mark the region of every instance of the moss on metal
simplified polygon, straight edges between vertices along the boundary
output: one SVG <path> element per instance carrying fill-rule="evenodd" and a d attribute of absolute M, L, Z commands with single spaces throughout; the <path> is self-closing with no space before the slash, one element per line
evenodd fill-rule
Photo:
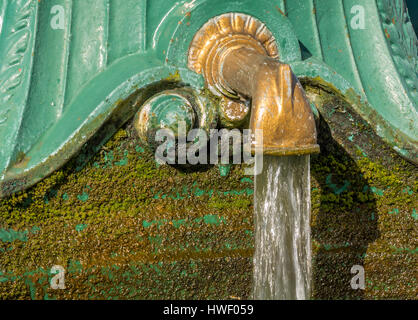
<path fill-rule="evenodd" d="M 417 299 L 416 289 L 417 283 L 414 274 L 417 250 L 417 218 L 416 214 L 418 185 L 417 180 L 417 167 L 401 158 L 374 133 L 368 124 L 357 115 L 350 106 L 321 88 L 315 87 L 306 87 L 307 91 L 316 95 L 321 114 L 319 133 L 319 142 L 321 146 L 321 154 L 312 160 L 312 205 L 313 209 L 312 226 L 314 254 L 314 277 L 315 297 L 319 299 L 339 298 L 396 299 Z M 364 266 L 366 275 L 366 291 L 352 290 L 350 284 L 351 274 L 350 269 L 355 264 Z"/>
<path fill-rule="evenodd" d="M 233 166 L 226 177 L 217 166 L 183 170 L 168 166 L 158 166 L 147 148 L 139 143 L 131 124 L 128 124 L 96 153 L 93 145 L 88 145 L 66 166 L 29 190 L 0 201 L 0 299 L 9 299 L 236 299 L 249 298 L 251 293 L 253 241 L 253 178 L 243 175 L 243 166 Z M 346 299 L 417 298 L 415 271 L 417 249 L 417 168 L 399 157 L 376 136 L 367 124 L 356 115 L 350 106 L 318 87 L 306 87 L 309 92 L 314 92 L 320 100 L 320 136 L 321 154 L 312 158 L 312 221 L 314 288 L 313 299 Z M 351 267 L 356 264 L 363 265 L 366 271 L 366 291 L 350 289 Z M 56 264 L 66 268 L 66 290 L 50 289 L 51 269 Z"/>

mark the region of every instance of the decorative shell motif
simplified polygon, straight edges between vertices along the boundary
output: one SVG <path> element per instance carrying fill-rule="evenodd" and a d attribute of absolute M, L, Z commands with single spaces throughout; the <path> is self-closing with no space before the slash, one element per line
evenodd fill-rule
<path fill-rule="evenodd" d="M 189 55 L 188 64 L 189 68 L 198 73 L 202 73 L 204 65 L 211 50 L 223 39 L 230 37 L 237 37 L 239 36 L 250 37 L 260 44 L 265 50 L 267 54 L 273 58 L 278 58 L 279 54 L 274 37 L 264 24 L 255 18 L 241 13 L 227 13 L 211 19 L 201 28 L 194 38 L 189 49 Z"/>

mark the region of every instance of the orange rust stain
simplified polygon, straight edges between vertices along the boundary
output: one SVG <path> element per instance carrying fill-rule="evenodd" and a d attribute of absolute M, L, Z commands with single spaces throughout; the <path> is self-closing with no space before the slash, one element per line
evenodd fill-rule
<path fill-rule="evenodd" d="M 284 16 L 286 15 L 284 13 L 277 5 L 275 6 L 278 11 Z"/>
<path fill-rule="evenodd" d="M 384 29 L 386 37 L 387 37 L 389 40 L 390 36 L 388 32 L 387 28 L 385 28 L 385 31 Z"/>

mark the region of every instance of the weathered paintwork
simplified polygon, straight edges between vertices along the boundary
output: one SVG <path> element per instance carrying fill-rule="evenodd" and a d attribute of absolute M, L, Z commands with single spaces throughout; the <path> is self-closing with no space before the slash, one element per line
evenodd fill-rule
<path fill-rule="evenodd" d="M 337 87 L 339 82 L 334 72 L 344 78 L 352 92 L 359 96 L 357 100 L 367 101 L 370 106 L 356 104 L 356 109 L 375 129 L 379 135 L 402 155 L 416 163 L 417 159 L 417 108 L 418 104 L 417 87 L 418 83 L 417 72 L 417 39 L 402 1 L 366 1 L 361 3 L 365 11 L 365 29 L 353 30 L 351 24 L 353 15 L 350 10 L 359 2 L 350 0 L 338 1 L 288 1 L 288 15 L 293 24 L 299 26 L 295 28 L 298 38 L 307 50 L 304 55 L 319 58 L 334 70 L 328 74 L 328 83 Z M 309 65 L 304 70 L 312 72 Z M 341 92 L 347 95 L 347 88 Z"/>
<path fill-rule="evenodd" d="M 178 87 L 170 90 L 166 90 L 154 95 L 142 105 L 141 109 L 136 115 L 134 121 L 136 130 L 141 141 L 150 147 L 155 151 L 161 141 L 156 140 L 156 134 L 159 129 L 168 129 L 174 137 L 187 139 L 187 136 L 191 129 L 198 128 L 205 130 L 208 136 L 210 133 L 210 129 L 216 128 L 218 121 L 218 115 L 216 111 L 218 108 L 216 102 L 219 99 L 211 99 L 205 91 L 200 93 L 190 88 Z M 207 142 L 203 141 L 201 143 L 205 144 Z"/>
<path fill-rule="evenodd" d="M 88 145 L 66 166 L 32 188 L 0 201 L 0 299 L 237 299 L 250 298 L 252 273 L 253 237 L 253 177 L 244 176 L 242 166 L 233 165 L 228 173 L 211 166 L 185 171 L 168 166 L 157 166 L 152 153 L 139 143 L 131 121 L 97 152 L 95 141 Z M 305 83 L 305 90 L 318 104 L 321 115 L 318 140 L 322 153 L 311 158 L 312 201 L 313 299 L 416 299 L 417 223 L 418 168 L 400 157 L 374 134 L 373 130 L 347 103 L 316 85 Z M 349 284 L 353 274 L 349 271 L 353 265 L 365 266 L 366 290 L 353 290 Z M 65 267 L 65 290 L 53 290 L 49 283 L 53 276 L 51 269 L 55 264 Z"/>
<path fill-rule="evenodd" d="M 174 92 L 163 92 L 162 95 L 157 95 L 153 97 L 147 102 L 145 104 L 141 111 L 149 106 L 149 109 L 147 113 L 148 122 L 149 126 L 160 129 L 170 129 L 177 138 L 180 132 L 179 124 L 183 121 L 185 125 L 185 134 L 192 129 L 195 123 L 195 112 L 191 104 L 188 99 Z"/>
<path fill-rule="evenodd" d="M 204 1 L 176 2 L 152 0 L 147 2 L 123 0 L 127 7 L 114 7 L 115 2 L 89 1 L 55 1 L 72 10 L 72 26 L 54 33 L 48 29 L 52 1 L 0 1 L 1 102 L 0 107 L 0 158 L 2 173 L 14 156 L 31 171 L 15 167 L 9 175 L 27 180 L 15 181 L 8 193 L 24 188 L 54 172 L 34 187 L 0 200 L 0 299 L 153 299 L 170 298 L 233 299 L 250 297 L 253 245 L 253 180 L 243 175 L 241 166 L 206 167 L 185 171 L 166 166 L 159 167 L 138 140 L 132 125 L 122 126 L 146 100 L 161 91 L 178 87 L 180 80 L 199 89 L 204 87 L 203 79 L 185 68 L 187 47 L 194 33 L 211 17 L 229 11 L 249 13 L 266 23 L 278 39 L 283 61 L 291 64 L 319 112 L 319 141 L 322 153 L 312 159 L 312 200 L 313 276 L 313 299 L 417 299 L 416 263 L 417 259 L 417 167 L 393 152 L 394 145 L 406 159 L 415 160 L 408 151 L 401 148 L 409 140 L 402 136 L 392 139 L 399 131 L 379 113 L 379 105 L 373 104 L 353 88 L 353 84 L 335 71 L 348 63 L 345 59 L 329 59 L 325 64 L 320 52 L 326 51 L 326 27 L 315 29 L 330 17 L 322 5 L 325 1 L 309 1 L 298 7 L 307 19 L 299 18 L 294 5 L 298 1 Z M 62 265 L 66 270 L 66 290 L 52 290 L 49 283 L 52 265 Z M 366 290 L 352 290 L 350 269 L 354 264 L 363 265 L 366 271 Z M 29 123 L 39 129 L 38 135 L 24 141 L 19 138 L 30 133 Z M 106 19 L 100 12 L 112 17 L 107 33 L 100 26 Z M 135 19 L 128 29 L 126 16 L 145 16 L 148 20 Z M 7 39 L 21 39 L 17 46 L 7 45 L 3 37 L 7 32 Z M 6 2 L 8 12 L 20 12 L 14 19 L 5 18 Z M 19 155 L 17 141 L 29 150 Z M 56 171 L 73 154 L 77 154 L 66 166 Z M 59 102 L 47 109 L 56 93 Z M 388 93 L 404 90 L 388 86 Z M 372 51 L 363 54 L 360 59 L 369 59 Z M 328 54 L 342 54 L 333 47 Z M 380 73 L 372 71 L 371 78 L 380 77 Z M 376 27 L 376 37 L 385 31 Z M 66 84 L 51 80 L 65 78 Z M 298 36 L 305 48 L 299 49 Z M 300 29 L 291 32 L 292 24 Z M 400 106 L 393 105 L 394 115 Z M 337 6 L 345 3 L 332 0 Z M 408 31 L 408 23 L 401 25 Z M 91 57 L 96 64 L 88 64 Z M 136 36 L 145 33 L 145 39 Z"/>
<path fill-rule="evenodd" d="M 178 71 L 178 80 L 198 90 L 203 88 L 202 78 L 187 69 L 187 51 L 194 34 L 212 17 L 227 12 L 240 12 L 252 15 L 264 23 L 275 37 L 281 61 L 288 63 L 301 61 L 307 65 L 299 76 L 315 73 L 305 59 L 311 55 L 323 62 L 333 70 L 324 84 L 340 90 L 341 77 L 345 80 L 342 96 L 359 97 L 355 108 L 374 128 L 381 137 L 403 156 L 415 163 L 417 158 L 417 72 L 416 37 L 402 1 L 375 0 L 362 3 L 367 18 L 365 30 L 353 30 L 351 23 L 354 0 L 334 1 L 299 0 L 292 1 L 208 0 L 187 1 L 145 0 L 40 1 L 21 0 L 9 1 L 1 0 L 0 5 L 1 28 L 0 39 L 1 72 L 0 77 L 0 165 L 1 195 L 6 195 L 32 185 L 64 164 L 116 111 L 123 116 L 120 124 L 130 118 L 136 110 L 120 110 L 119 103 L 146 86 L 161 81 Z M 58 19 L 62 10 L 62 29 L 57 29 Z"/>

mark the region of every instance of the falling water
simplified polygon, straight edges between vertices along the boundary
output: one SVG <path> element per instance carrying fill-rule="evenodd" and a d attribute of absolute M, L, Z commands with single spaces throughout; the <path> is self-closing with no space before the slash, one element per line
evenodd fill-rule
<path fill-rule="evenodd" d="M 309 299 L 310 291 L 311 262 L 310 227 L 310 155 L 305 156 L 285 156 L 279 157 L 265 156 L 256 158 L 256 166 L 264 165 L 261 172 L 256 178 L 255 189 L 255 234 L 254 277 L 253 291 L 254 299 L 272 299 L 276 300 L 289 299 Z"/>

